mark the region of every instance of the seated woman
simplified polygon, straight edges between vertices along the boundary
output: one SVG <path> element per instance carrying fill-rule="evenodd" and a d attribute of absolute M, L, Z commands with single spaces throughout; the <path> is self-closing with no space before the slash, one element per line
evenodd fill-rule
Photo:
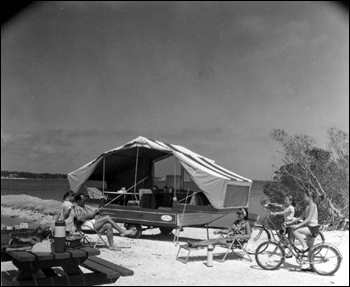
<path fill-rule="evenodd" d="M 59 214 L 56 220 L 63 221 L 65 221 L 66 225 L 66 232 L 68 236 L 70 232 L 71 233 L 74 232 L 75 228 L 74 227 L 73 218 L 74 217 L 70 216 L 73 205 L 74 197 L 74 193 L 71 191 L 69 191 L 65 193 L 63 197 L 64 202 L 63 203 Z"/>
<path fill-rule="evenodd" d="M 207 240 L 197 242 L 187 241 L 189 247 L 195 247 L 213 245 L 213 246 L 218 245 L 226 245 L 232 243 L 233 239 L 237 239 L 241 241 L 245 241 L 249 240 L 251 236 L 251 232 L 250 225 L 248 221 L 248 212 L 247 208 L 243 208 L 237 212 L 238 219 L 234 221 L 234 222 L 230 228 L 216 231 L 214 231 L 214 234 L 229 234 L 224 238 L 219 238 Z"/>

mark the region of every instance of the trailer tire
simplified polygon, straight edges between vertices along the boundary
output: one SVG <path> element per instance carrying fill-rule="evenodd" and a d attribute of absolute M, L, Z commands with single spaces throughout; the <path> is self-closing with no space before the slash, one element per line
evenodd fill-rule
<path fill-rule="evenodd" d="M 163 235 L 168 235 L 172 233 L 173 229 L 174 228 L 164 227 L 159 227 L 160 230 Z"/>
<path fill-rule="evenodd" d="M 136 234 L 133 236 L 129 236 L 130 238 L 134 238 L 136 239 L 140 237 L 142 233 L 142 226 L 139 224 L 126 224 L 125 227 L 127 230 L 134 229 L 136 229 Z"/>

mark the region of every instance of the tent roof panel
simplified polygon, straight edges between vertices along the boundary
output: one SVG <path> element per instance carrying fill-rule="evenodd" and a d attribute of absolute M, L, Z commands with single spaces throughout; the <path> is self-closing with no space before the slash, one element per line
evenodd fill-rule
<path fill-rule="evenodd" d="M 107 178 L 107 175 L 119 173 L 124 174 L 129 170 L 135 171 L 136 163 L 142 164 L 146 167 L 153 162 L 174 155 L 187 170 L 196 183 L 206 195 L 215 208 L 225 208 L 223 204 L 226 192 L 226 188 L 228 183 L 236 182 L 238 184 L 242 184 L 249 187 L 248 192 L 249 194 L 252 181 L 228 170 L 218 165 L 212 160 L 189 150 L 184 147 L 154 140 L 143 137 L 139 137 L 117 148 L 107 151 L 94 160 L 74 171 L 68 174 L 68 178 L 71 190 L 76 191 L 90 178 L 102 178 L 103 172 Z"/>

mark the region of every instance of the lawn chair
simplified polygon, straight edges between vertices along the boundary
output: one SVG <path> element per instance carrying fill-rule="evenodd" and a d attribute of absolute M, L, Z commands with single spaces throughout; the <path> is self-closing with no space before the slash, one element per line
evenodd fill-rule
<path fill-rule="evenodd" d="M 231 243 L 224 245 L 216 245 L 219 247 L 226 248 L 227 250 L 223 258 L 219 261 L 224 262 L 226 258 L 226 257 L 230 251 L 241 257 L 239 253 L 235 251 L 238 249 L 241 252 L 248 257 L 247 259 L 252 263 L 252 259 L 248 252 L 247 253 L 246 247 L 249 240 L 240 240 L 234 239 Z M 184 244 L 179 246 L 179 249 L 176 258 L 179 261 L 186 264 L 192 251 L 199 250 L 207 248 L 207 246 L 190 247 L 186 244 Z M 259 216 L 256 214 L 249 214 L 248 220 L 250 224 L 251 230 L 252 230 L 255 225 L 257 221 Z M 180 253 L 181 249 L 187 250 L 188 252 L 186 258 L 184 259 L 179 258 Z M 225 236 L 221 235 L 224 239 L 227 235 Z"/>
<path fill-rule="evenodd" d="M 97 248 L 95 247 L 102 241 L 104 247 L 108 247 L 108 245 L 104 239 L 102 237 L 102 233 L 97 231 L 93 228 L 87 228 L 85 225 L 84 228 L 82 228 L 76 219 L 76 216 L 74 219 L 75 231 L 81 236 L 83 240 L 83 244 L 88 245 L 93 245 L 93 243 L 91 243 L 87 235 L 95 235 L 97 236 L 97 240 L 96 240 L 94 245 L 93 248 Z"/>
<path fill-rule="evenodd" d="M 176 258 L 176 260 L 177 260 L 185 264 L 187 263 L 190 255 L 192 251 L 199 250 L 201 250 L 207 248 L 207 246 L 190 247 L 189 248 L 188 244 L 182 244 L 184 245 L 180 245 L 179 248 Z M 181 251 L 181 249 L 187 250 L 188 252 L 185 259 L 181 259 L 179 256 Z"/>
<path fill-rule="evenodd" d="M 90 241 L 87 235 L 95 235 L 97 236 L 97 240 L 95 241 L 94 248 L 102 241 L 104 246 L 107 247 L 108 247 L 107 243 L 103 240 L 102 235 L 102 233 L 97 231 L 93 228 L 92 227 L 90 228 L 86 226 L 82 226 L 84 227 L 82 228 L 81 224 L 77 219 L 75 211 L 75 207 L 73 204 L 73 212 L 71 212 L 71 216 L 73 216 L 73 221 L 74 225 L 75 233 L 77 233 L 81 236 L 83 240 L 83 244 L 90 245 L 92 246 L 93 245 Z"/>
<path fill-rule="evenodd" d="M 226 245 L 217 245 L 224 248 L 228 248 L 221 262 L 225 262 L 226 257 L 230 251 L 243 258 L 245 256 L 249 257 L 247 259 L 251 262 L 252 262 L 252 258 L 251 257 L 246 249 L 249 240 L 242 240 L 234 239 L 232 242 Z M 248 223 L 249 221 L 251 231 L 252 231 L 258 219 L 259 215 L 255 214 L 249 214 L 248 219 Z M 240 253 L 236 252 L 236 250 L 240 250 Z M 243 256 L 240 256 L 241 253 L 243 253 Z M 222 234 L 220 235 L 224 237 Z"/>

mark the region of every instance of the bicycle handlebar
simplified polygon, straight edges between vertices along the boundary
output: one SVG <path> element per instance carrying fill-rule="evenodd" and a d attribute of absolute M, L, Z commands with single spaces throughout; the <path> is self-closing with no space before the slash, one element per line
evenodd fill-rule
<path fill-rule="evenodd" d="M 267 215 L 266 217 L 269 222 L 275 227 L 275 225 L 272 221 L 270 217 L 271 217 L 271 210 L 268 209 L 269 204 L 267 203 L 265 204 L 261 203 L 261 205 Z M 284 222 L 283 224 L 282 222 L 281 229 L 283 229 L 285 231 L 287 227 L 292 227 L 292 226 L 297 224 L 297 222 L 292 223 L 294 224 L 288 225 L 289 224 Z"/>
<path fill-rule="evenodd" d="M 268 209 L 268 204 L 261 204 L 261 205 L 266 213 L 267 213 L 271 214 L 271 210 Z"/>

